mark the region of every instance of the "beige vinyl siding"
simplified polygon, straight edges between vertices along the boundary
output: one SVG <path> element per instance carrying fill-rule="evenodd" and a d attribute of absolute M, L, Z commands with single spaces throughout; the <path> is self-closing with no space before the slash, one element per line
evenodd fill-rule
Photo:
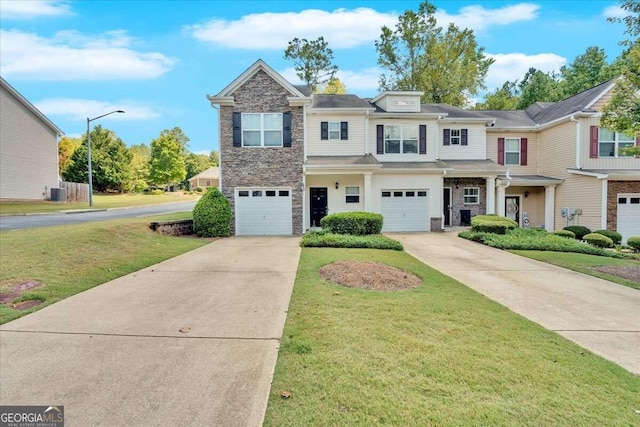
<path fill-rule="evenodd" d="M 11 94 L 3 88 L 0 88 L 0 138 L 2 146 L 0 160 L 0 198 L 31 199 L 43 199 L 50 196 L 50 189 L 58 187 L 58 158 L 57 135 L 50 127 L 37 117 Z"/>
<path fill-rule="evenodd" d="M 427 195 L 429 199 L 429 215 L 432 217 L 439 217 L 442 215 L 443 183 L 441 175 L 411 174 L 374 174 L 372 177 L 373 205 L 373 212 L 381 212 L 381 190 L 427 190 Z"/>
<path fill-rule="evenodd" d="M 602 180 L 591 177 L 571 174 L 566 178 L 564 183 L 556 188 L 555 229 L 562 229 L 566 224 L 565 218 L 561 217 L 560 210 L 565 207 L 570 208 L 582 209 L 582 215 L 575 217 L 573 223 L 569 221 L 569 225 L 583 225 L 593 230 L 601 229 L 602 199 Z"/>
<path fill-rule="evenodd" d="M 306 175 L 306 197 L 305 195 L 306 204 L 304 223 L 305 230 L 309 228 L 310 216 L 310 188 L 315 187 L 327 187 L 327 206 L 329 214 L 339 212 L 360 211 L 364 211 L 364 180 L 361 174 L 348 175 Z M 346 203 L 346 187 L 353 187 L 359 187 L 360 197 L 359 203 Z M 339 182 L 339 189 L 335 188 L 335 182 Z"/>
<path fill-rule="evenodd" d="M 606 93 L 596 102 L 591 106 L 591 109 L 595 109 L 597 111 L 602 111 L 605 105 L 610 101 L 614 91 L 613 88 Z"/>
<path fill-rule="evenodd" d="M 486 129 L 484 125 L 475 124 L 453 123 L 446 123 L 440 122 L 438 134 L 439 153 L 438 158 L 444 160 L 483 160 L 487 158 L 486 133 Z M 459 145 L 443 146 L 443 129 L 468 129 L 468 146 Z"/>
<path fill-rule="evenodd" d="M 506 192 L 506 196 L 514 196 L 518 195 L 521 196 L 521 208 L 520 206 L 521 216 L 525 211 L 528 215 L 531 228 L 538 227 L 544 224 L 544 208 L 545 196 L 544 187 L 509 187 Z M 528 197 L 525 197 L 525 191 L 529 192 Z M 524 225 L 521 218 L 521 224 Z"/>
<path fill-rule="evenodd" d="M 344 114 L 324 114 L 316 113 L 308 115 L 307 120 L 307 156 L 314 156 L 365 155 L 365 121 L 364 112 L 360 115 Z M 334 122 L 348 122 L 348 140 L 321 140 L 321 121 Z"/>
<path fill-rule="evenodd" d="M 434 162 L 436 158 L 436 152 L 437 134 L 436 130 L 437 126 L 435 120 L 415 119 L 395 119 L 371 118 L 369 128 L 369 135 L 367 152 L 374 154 L 377 159 L 382 162 Z M 426 155 L 414 154 L 377 154 L 377 125 L 426 125 L 427 138 L 426 145 L 427 150 Z"/>
<path fill-rule="evenodd" d="M 527 166 L 517 165 L 506 165 L 513 174 L 525 174 L 534 175 L 538 173 L 538 134 L 530 132 L 528 133 L 517 133 L 513 132 L 507 133 L 496 133 L 492 132 L 487 134 L 487 159 L 491 160 L 498 163 L 498 138 L 527 138 Z"/>
<path fill-rule="evenodd" d="M 617 157 L 611 158 L 607 157 L 597 158 L 590 158 L 590 126 L 599 126 L 599 118 L 595 117 L 581 120 L 581 166 L 585 169 L 629 169 L 640 170 L 640 159 L 633 157 Z"/>
<path fill-rule="evenodd" d="M 564 178 L 568 175 L 567 168 L 571 168 L 575 167 L 576 122 L 567 122 L 541 132 L 539 136 L 538 147 L 538 159 L 539 170 L 538 174 L 545 176 L 557 178 Z"/>

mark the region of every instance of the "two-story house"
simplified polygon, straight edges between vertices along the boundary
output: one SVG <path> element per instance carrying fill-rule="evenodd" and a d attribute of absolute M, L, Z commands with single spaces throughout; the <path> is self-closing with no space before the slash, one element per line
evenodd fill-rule
<path fill-rule="evenodd" d="M 619 229 L 626 235 L 639 234 L 640 159 L 619 157 L 617 148 L 629 142 L 626 137 L 597 130 L 598 110 L 606 100 L 612 84 L 602 85 L 556 104 L 536 104 L 525 111 L 472 111 L 442 104 L 420 104 L 421 92 L 384 92 L 371 99 L 350 95 L 312 95 L 307 87 L 292 85 L 260 59 L 219 93 L 207 98 L 219 112 L 221 174 L 220 187 L 234 208 L 234 232 L 239 235 L 276 234 L 299 234 L 318 225 L 321 218 L 329 213 L 345 211 L 373 211 L 384 215 L 384 231 L 438 231 L 450 226 L 468 224 L 472 215 L 491 213 L 510 216 L 524 226 L 541 226 L 549 230 L 578 223 L 594 228 Z"/>

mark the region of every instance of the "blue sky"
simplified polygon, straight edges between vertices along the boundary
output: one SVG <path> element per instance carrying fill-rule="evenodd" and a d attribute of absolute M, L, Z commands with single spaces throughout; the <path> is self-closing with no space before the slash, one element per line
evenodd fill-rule
<path fill-rule="evenodd" d="M 381 25 L 393 26 L 399 14 L 408 9 L 417 10 L 420 1 L 135 1 L 52 1 L 0 0 L 0 74 L 69 136 L 78 136 L 86 131 L 86 117 L 95 117 L 116 109 L 126 110 L 126 114 L 115 114 L 94 122 L 115 131 L 127 145 L 151 142 L 164 129 L 179 126 L 190 139 L 190 151 L 203 153 L 218 148 L 216 111 L 210 107 L 205 95 L 216 94 L 260 57 L 294 83 L 298 83 L 291 63 L 282 59 L 287 42 L 295 37 L 313 39 L 323 35 L 334 52 L 334 62 L 340 69 L 338 76 L 346 85 L 348 92 L 370 97 L 377 93 L 379 71 L 374 43 L 379 38 Z M 606 22 L 607 16 L 621 16 L 617 1 L 477 1 L 436 1 L 438 24 L 445 26 L 450 22 L 474 30 L 479 44 L 496 62 L 490 69 L 486 83 L 490 90 L 506 81 L 521 78 L 530 66 L 545 71 L 557 70 L 593 45 L 604 48 L 610 62 L 621 53 L 618 41 L 624 38 L 624 25 Z"/>

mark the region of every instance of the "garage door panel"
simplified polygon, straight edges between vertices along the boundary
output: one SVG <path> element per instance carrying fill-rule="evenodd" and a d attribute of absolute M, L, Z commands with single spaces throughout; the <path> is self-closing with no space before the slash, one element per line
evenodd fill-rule
<path fill-rule="evenodd" d="M 629 237 L 640 235 L 640 194 L 630 194 L 626 195 L 618 195 L 617 218 L 617 230 L 622 236 L 622 241 L 626 242 Z"/>
<path fill-rule="evenodd" d="M 256 189 L 237 189 L 235 199 L 236 235 L 292 235 L 292 222 L 291 193 L 290 189 L 284 188 L 260 188 Z"/>
<path fill-rule="evenodd" d="M 430 231 L 430 226 L 428 208 L 428 194 L 426 190 L 383 190 L 381 194 L 381 212 L 384 218 L 383 227 L 383 231 L 390 232 L 421 231 Z"/>

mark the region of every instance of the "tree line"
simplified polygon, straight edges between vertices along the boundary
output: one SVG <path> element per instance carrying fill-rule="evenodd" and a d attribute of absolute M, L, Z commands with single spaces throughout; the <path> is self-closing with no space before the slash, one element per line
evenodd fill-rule
<path fill-rule="evenodd" d="M 164 130 L 149 145 L 143 144 L 128 146 L 112 131 L 97 124 L 90 132 L 92 167 L 92 180 L 95 192 L 144 192 L 149 190 L 162 188 L 167 189 L 175 184 L 189 190 L 187 180 L 210 167 L 218 165 L 218 153 L 214 149 L 208 155 L 189 152 L 188 147 L 189 139 L 179 127 Z M 87 137 L 85 133 L 81 138 L 62 137 L 59 143 L 59 167 L 61 179 L 71 182 L 88 182 L 87 151 Z"/>

